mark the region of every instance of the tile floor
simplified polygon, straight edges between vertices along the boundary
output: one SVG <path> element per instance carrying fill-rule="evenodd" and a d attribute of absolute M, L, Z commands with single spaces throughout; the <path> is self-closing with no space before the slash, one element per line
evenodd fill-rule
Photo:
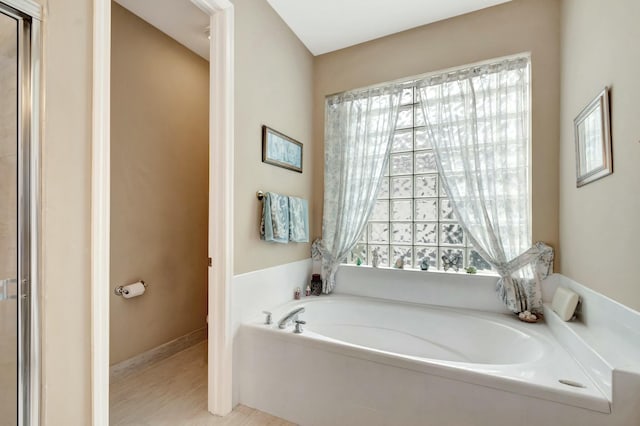
<path fill-rule="evenodd" d="M 207 342 L 205 341 L 132 375 L 111 384 L 110 395 L 110 424 L 121 426 L 160 426 L 167 425 L 176 426 L 180 425 L 191 426 L 286 426 L 293 424 L 284 420 L 245 406 L 237 406 L 233 412 L 224 417 L 213 416 L 208 413 L 206 407 L 207 379 L 207 366 L 206 362 Z"/>

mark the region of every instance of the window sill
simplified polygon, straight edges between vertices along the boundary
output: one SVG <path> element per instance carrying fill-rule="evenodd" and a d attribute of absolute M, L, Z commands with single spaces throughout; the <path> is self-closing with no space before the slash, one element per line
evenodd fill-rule
<path fill-rule="evenodd" d="M 436 275 L 440 274 L 449 275 L 462 275 L 477 276 L 492 277 L 499 278 L 499 276 L 496 272 L 490 271 L 479 271 L 474 274 L 470 274 L 465 271 L 461 269 L 457 272 L 452 270 L 446 271 L 436 269 L 432 269 L 425 271 L 418 269 L 410 268 L 406 268 L 402 269 L 390 267 L 382 267 L 374 268 L 369 265 L 359 265 L 349 264 L 343 263 L 340 267 L 354 268 L 377 269 L 388 271 L 397 271 L 398 273 L 419 274 L 432 274 Z"/>

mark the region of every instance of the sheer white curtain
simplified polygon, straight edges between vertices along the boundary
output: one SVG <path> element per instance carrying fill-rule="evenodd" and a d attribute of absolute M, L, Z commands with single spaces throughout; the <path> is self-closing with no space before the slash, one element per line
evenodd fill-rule
<path fill-rule="evenodd" d="M 530 102 L 529 97 L 530 71 L 529 58 L 523 57 L 426 78 L 417 83 L 420 100 L 427 124 L 427 130 L 435 152 L 442 185 L 467 236 L 478 253 L 494 267 L 501 277 L 497 285 L 498 295 L 512 312 L 539 311 L 542 303 L 539 281 L 540 273 L 534 273 L 533 265 L 540 260 L 547 262 L 540 269 L 544 277 L 554 255 L 549 247 L 540 243 L 532 246 L 531 236 L 530 175 Z"/>
<path fill-rule="evenodd" d="M 364 229 L 371 214 L 388 161 L 392 138 L 397 118 L 402 85 L 391 85 L 385 87 L 349 92 L 327 98 L 325 109 L 325 151 L 324 202 L 322 240 L 314 241 L 313 250 L 314 258 L 322 260 L 323 293 L 330 293 L 335 286 L 335 275 L 339 267 L 353 248 Z"/>

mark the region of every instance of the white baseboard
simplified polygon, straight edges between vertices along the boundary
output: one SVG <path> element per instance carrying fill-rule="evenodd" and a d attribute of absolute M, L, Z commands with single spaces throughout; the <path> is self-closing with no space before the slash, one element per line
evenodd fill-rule
<path fill-rule="evenodd" d="M 207 334 L 207 328 L 203 327 L 164 344 L 114 365 L 110 367 L 110 382 L 112 383 L 123 379 L 158 362 L 170 357 L 196 344 L 206 340 Z"/>

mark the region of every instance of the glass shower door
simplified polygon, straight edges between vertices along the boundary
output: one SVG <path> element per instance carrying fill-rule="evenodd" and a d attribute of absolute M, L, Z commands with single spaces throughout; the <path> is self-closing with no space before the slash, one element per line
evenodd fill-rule
<path fill-rule="evenodd" d="M 0 423 L 4 425 L 18 425 L 18 395 L 19 391 L 18 378 L 19 374 L 18 355 L 19 351 L 18 290 L 17 282 L 19 274 L 18 266 L 18 212 L 19 208 L 18 189 L 19 137 L 18 125 L 19 67 L 19 20 L 5 14 L 0 9 Z"/>

